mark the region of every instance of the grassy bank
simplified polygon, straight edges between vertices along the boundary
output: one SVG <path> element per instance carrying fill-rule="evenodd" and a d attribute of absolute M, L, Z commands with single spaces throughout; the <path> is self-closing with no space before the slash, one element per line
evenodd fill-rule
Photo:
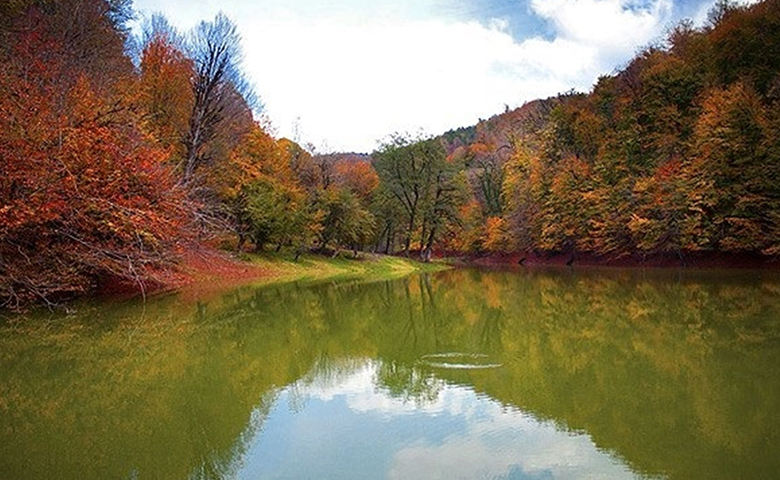
<path fill-rule="evenodd" d="M 401 277 L 416 272 L 432 272 L 449 268 L 445 263 L 423 263 L 410 259 L 398 257 L 360 253 L 357 259 L 350 256 L 333 258 L 312 254 L 302 255 L 298 260 L 294 260 L 294 255 L 287 253 L 265 253 L 263 254 L 245 254 L 240 257 L 242 261 L 264 272 L 257 280 L 262 283 L 332 279 L 354 279 L 376 280 Z"/>
<path fill-rule="evenodd" d="M 233 254 L 210 246 L 195 245 L 181 251 L 178 269 L 159 272 L 153 282 L 142 283 L 124 279 L 112 278 L 103 279 L 94 290 L 48 303 L 26 303 L 14 308 L 0 308 L 0 314 L 33 311 L 39 308 L 71 311 L 74 305 L 95 300 L 103 301 L 126 300 L 141 297 L 157 296 L 176 292 L 185 298 L 198 299 L 208 298 L 233 287 L 293 282 L 313 282 L 331 280 L 345 280 L 372 281 L 397 278 L 417 272 L 432 272 L 450 268 L 444 263 L 423 263 L 400 257 L 360 253 L 357 258 L 352 258 L 351 251 L 336 258 L 313 254 L 305 254 L 296 259 L 293 251 Z"/>
<path fill-rule="evenodd" d="M 186 252 L 183 259 L 183 275 L 159 289 L 157 293 L 177 291 L 186 296 L 194 298 L 207 297 L 234 286 L 245 285 L 262 285 L 291 282 L 314 282 L 326 280 L 350 280 L 371 281 L 398 278 L 417 272 L 432 272 L 449 268 L 447 264 L 435 262 L 426 264 L 407 258 L 362 253 L 354 259 L 349 252 L 336 258 L 313 254 L 303 254 L 296 261 L 294 252 L 284 250 L 280 252 L 244 253 L 236 257 L 223 251 L 211 249 L 200 249 Z"/>

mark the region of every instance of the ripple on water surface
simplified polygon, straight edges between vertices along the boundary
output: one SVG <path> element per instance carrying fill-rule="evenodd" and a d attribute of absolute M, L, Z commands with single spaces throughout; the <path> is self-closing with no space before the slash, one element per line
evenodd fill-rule
<path fill-rule="evenodd" d="M 429 367 L 442 369 L 463 370 L 492 369 L 503 367 L 502 363 L 493 362 L 488 355 L 479 353 L 451 352 L 439 353 L 423 355 L 417 362 L 420 365 Z"/>

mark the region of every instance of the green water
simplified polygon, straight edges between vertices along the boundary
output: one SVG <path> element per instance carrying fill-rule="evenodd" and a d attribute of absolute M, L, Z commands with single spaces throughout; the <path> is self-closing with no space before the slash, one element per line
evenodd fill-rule
<path fill-rule="evenodd" d="M 147 302 L 79 306 L 78 313 L 64 318 L 10 319 L 0 325 L 0 479 L 28 480 L 43 479 L 573 479 L 583 478 L 780 479 L 780 277 L 770 272 L 714 272 L 579 270 L 456 271 L 364 284 L 350 282 L 242 288 L 202 299 L 186 293 Z"/>

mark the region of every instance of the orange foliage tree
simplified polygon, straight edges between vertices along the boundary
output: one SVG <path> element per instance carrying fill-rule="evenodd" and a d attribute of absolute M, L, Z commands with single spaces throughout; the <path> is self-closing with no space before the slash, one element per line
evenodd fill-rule
<path fill-rule="evenodd" d="M 107 95 L 101 82 L 97 91 L 86 67 L 72 85 L 63 85 L 61 73 L 69 56 L 53 54 L 73 47 L 62 44 L 56 29 L 33 8 L 27 15 L 39 16 L 37 22 L 21 19 L 36 27 L 18 30 L 0 73 L 0 300 L 6 305 L 18 305 L 34 297 L 50 300 L 59 296 L 90 290 L 108 277 L 136 282 L 143 290 L 173 258 L 176 240 L 181 238 L 180 219 L 185 217 L 183 200 L 174 186 L 170 170 L 165 165 L 166 151 L 153 147 L 137 126 L 137 117 L 118 94 Z"/>
<path fill-rule="evenodd" d="M 213 167 L 208 182 L 224 201 L 230 210 L 233 230 L 238 238 L 237 249 L 241 250 L 247 240 L 252 240 L 258 249 L 262 249 L 266 243 L 275 243 L 278 250 L 283 245 L 292 243 L 300 250 L 308 246 L 320 232 L 319 215 L 314 211 L 294 171 L 289 141 L 276 141 L 259 124 L 254 124 L 248 135 L 233 151 L 228 161 Z"/>
<path fill-rule="evenodd" d="M 151 37 L 143 49 L 141 59 L 141 71 L 138 84 L 139 94 L 138 103 L 144 114 L 143 129 L 164 148 L 170 149 L 174 159 L 181 161 L 185 154 L 185 147 L 182 139 L 188 134 L 190 114 L 194 106 L 194 96 L 190 83 L 194 70 L 194 65 L 175 44 L 171 37 L 173 32 L 153 32 Z"/>
<path fill-rule="evenodd" d="M 372 196 L 379 184 L 379 178 L 368 160 L 342 160 L 335 163 L 335 175 L 337 184 L 346 188 L 351 191 L 367 204 L 371 201 Z"/>

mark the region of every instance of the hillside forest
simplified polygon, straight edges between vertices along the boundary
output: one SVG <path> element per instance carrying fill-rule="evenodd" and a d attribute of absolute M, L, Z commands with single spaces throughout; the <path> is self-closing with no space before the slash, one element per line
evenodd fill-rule
<path fill-rule="evenodd" d="M 318 152 L 286 138 L 277 138 L 242 67 L 242 40 L 229 17 L 222 14 L 180 33 L 162 16 L 153 16 L 138 34 L 128 27 L 135 14 L 130 0 L 11 0 L 0 3 L 0 229 L 0 303 L 7 307 L 89 293 L 107 281 L 126 281 L 144 288 L 164 283 L 188 249 L 219 245 L 239 251 L 285 249 L 296 255 L 313 250 L 335 254 L 342 250 L 414 255 L 429 261 L 432 256 L 522 252 L 615 258 L 671 255 L 681 259 L 696 253 L 749 254 L 776 260 L 780 247 L 780 0 L 767 0 L 747 7 L 719 1 L 702 28 L 686 21 L 669 29 L 666 38 L 642 50 L 623 69 L 600 78 L 589 93 L 570 92 L 531 102 L 476 124 L 436 136 L 392 133 L 370 154 Z"/>

